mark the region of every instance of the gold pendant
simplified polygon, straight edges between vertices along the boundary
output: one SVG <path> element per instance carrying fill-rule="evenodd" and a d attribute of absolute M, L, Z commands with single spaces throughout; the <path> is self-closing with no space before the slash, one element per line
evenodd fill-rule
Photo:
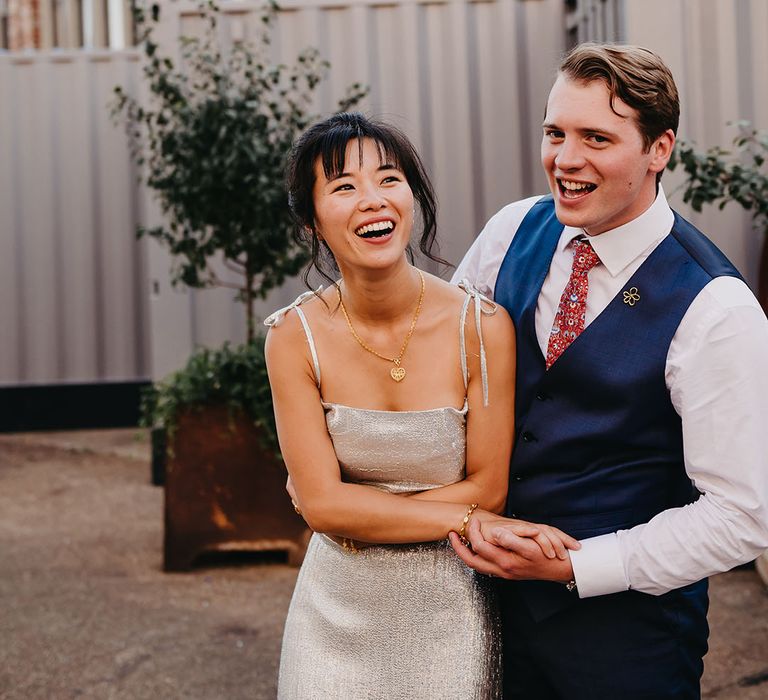
<path fill-rule="evenodd" d="M 401 382 L 405 377 L 406 371 L 403 367 L 399 366 L 394 366 L 396 367 L 391 368 L 390 373 L 393 380 L 397 382 Z"/>

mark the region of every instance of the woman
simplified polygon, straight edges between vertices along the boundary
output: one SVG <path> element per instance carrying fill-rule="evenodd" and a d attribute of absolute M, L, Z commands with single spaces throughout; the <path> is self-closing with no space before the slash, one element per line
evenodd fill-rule
<path fill-rule="evenodd" d="M 454 555 L 445 540 L 450 530 L 462 534 L 471 517 L 490 527 L 505 501 L 512 439 L 514 388 L 514 330 L 507 314 L 468 288 L 454 287 L 415 268 L 409 261 L 416 202 L 422 218 L 421 251 L 430 258 L 435 235 L 435 198 L 419 157 L 405 136 L 392 127 L 355 114 L 338 114 L 310 128 L 296 144 L 290 162 L 288 180 L 292 210 L 311 243 L 315 265 L 321 266 L 322 252 L 329 252 L 342 278 L 323 291 L 309 292 L 270 317 L 266 353 L 281 448 L 295 492 L 295 504 L 314 533 L 298 579 L 285 628 L 278 696 L 285 699 L 330 698 L 490 698 L 499 693 L 499 641 L 493 600 L 487 586 Z M 564 551 L 557 532 L 520 523 L 516 533 L 534 538 L 550 557 Z"/>

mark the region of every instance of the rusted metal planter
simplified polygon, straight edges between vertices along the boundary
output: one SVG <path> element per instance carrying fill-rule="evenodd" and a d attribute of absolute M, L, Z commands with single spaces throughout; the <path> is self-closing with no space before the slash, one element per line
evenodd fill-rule
<path fill-rule="evenodd" d="M 169 571 L 189 570 L 197 556 L 206 551 L 287 550 L 289 563 L 298 565 L 303 558 L 310 533 L 303 519 L 296 514 L 285 490 L 286 472 L 284 465 L 273 455 L 262 448 L 258 438 L 258 430 L 242 411 L 231 411 L 223 404 L 188 410 L 179 416 L 168 457 L 165 478 L 165 497 L 164 570 Z"/>

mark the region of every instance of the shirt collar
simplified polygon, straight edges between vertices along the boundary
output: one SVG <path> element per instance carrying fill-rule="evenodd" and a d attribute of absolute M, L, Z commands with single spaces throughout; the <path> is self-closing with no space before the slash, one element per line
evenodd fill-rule
<path fill-rule="evenodd" d="M 662 240 L 670 231 L 674 222 L 674 216 L 661 186 L 659 186 L 658 193 L 652 205 L 638 217 L 618 227 L 594 236 L 588 236 L 583 229 L 565 226 L 558 243 L 558 249 L 562 251 L 576 238 L 586 235 L 601 261 L 611 276 L 615 276 L 645 251 Z"/>

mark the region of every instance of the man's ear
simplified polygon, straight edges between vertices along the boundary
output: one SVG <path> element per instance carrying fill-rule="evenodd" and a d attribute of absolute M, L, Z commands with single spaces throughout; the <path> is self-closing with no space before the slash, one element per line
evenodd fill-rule
<path fill-rule="evenodd" d="M 667 129 L 662 135 L 657 138 L 650 148 L 652 159 L 648 170 L 655 173 L 661 172 L 666 167 L 674 148 L 675 140 L 675 134 L 671 129 Z"/>

